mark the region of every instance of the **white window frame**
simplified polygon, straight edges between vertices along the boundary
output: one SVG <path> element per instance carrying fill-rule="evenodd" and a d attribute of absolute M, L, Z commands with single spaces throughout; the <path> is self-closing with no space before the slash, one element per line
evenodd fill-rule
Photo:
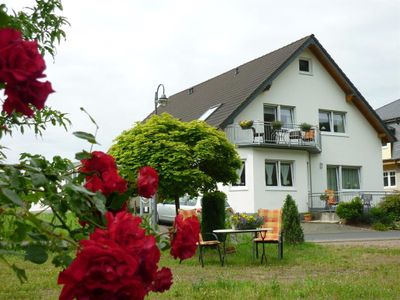
<path fill-rule="evenodd" d="M 269 104 L 265 103 L 263 107 L 272 107 L 276 109 L 276 120 L 281 121 L 281 108 L 286 108 L 290 109 L 292 118 L 292 124 L 289 124 L 289 127 L 294 125 L 295 123 L 296 125 L 295 108 L 294 106 L 283 105 L 279 105 Z M 264 115 L 264 110 L 263 113 Z M 286 128 L 285 126 L 284 128 Z"/>
<path fill-rule="evenodd" d="M 347 135 L 347 112 L 329 110 L 323 109 L 319 109 L 318 112 L 318 127 L 320 123 L 320 118 L 319 114 L 322 112 L 327 113 L 329 113 L 330 131 L 327 131 L 323 130 L 319 127 L 321 134 L 340 135 Z M 339 114 L 343 115 L 343 122 L 344 132 L 335 132 L 334 129 L 334 117 L 333 119 L 334 114 Z"/>
<path fill-rule="evenodd" d="M 396 179 L 397 179 L 396 176 L 396 171 L 394 170 L 388 170 L 383 172 L 383 178 L 387 177 L 388 181 L 388 185 L 384 185 L 385 188 L 392 188 L 397 186 Z M 391 181 L 392 176 L 391 173 L 395 173 L 393 174 L 394 180 L 394 185 L 392 185 L 392 179 Z"/>
<path fill-rule="evenodd" d="M 327 165 L 327 167 L 335 167 L 338 173 L 336 174 L 338 182 L 338 191 L 358 191 L 362 190 L 362 185 L 361 166 L 357 166 L 341 165 Z M 357 189 L 347 189 L 343 188 L 343 184 L 342 179 L 343 181 L 342 169 L 344 168 L 353 169 L 357 169 L 358 173 L 359 188 Z"/>
<path fill-rule="evenodd" d="M 211 107 L 198 118 L 198 120 L 202 121 L 206 121 L 221 105 L 222 104 L 218 104 L 216 105 Z"/>
<path fill-rule="evenodd" d="M 313 68 L 312 59 L 307 57 L 299 57 L 298 64 L 298 68 L 299 74 L 305 75 L 309 75 L 312 76 L 313 74 Z M 300 68 L 300 62 L 301 60 L 306 61 L 308 61 L 309 69 L 308 73 L 307 71 L 301 71 Z"/>
<path fill-rule="evenodd" d="M 280 160 L 274 160 L 266 159 L 264 162 L 264 184 L 267 190 L 273 189 L 289 189 L 291 190 L 295 188 L 295 172 L 294 161 Z M 277 185 L 275 186 L 271 186 L 266 184 L 265 165 L 267 163 L 274 163 L 276 164 L 277 172 Z M 290 164 L 291 175 L 292 185 L 290 186 L 286 186 L 282 185 L 281 180 L 281 163 Z"/>
<path fill-rule="evenodd" d="M 245 185 L 241 185 L 231 184 L 230 187 L 229 191 L 243 191 L 248 190 L 248 168 L 247 159 L 243 159 L 243 157 L 241 160 L 244 167 L 245 173 Z M 240 174 L 238 174 L 239 176 L 239 181 L 240 179 Z"/>

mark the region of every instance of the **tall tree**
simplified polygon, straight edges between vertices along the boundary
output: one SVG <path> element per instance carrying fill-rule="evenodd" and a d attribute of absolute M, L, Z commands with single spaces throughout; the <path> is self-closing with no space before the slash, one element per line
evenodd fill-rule
<path fill-rule="evenodd" d="M 218 182 L 225 184 L 234 183 L 237 179 L 236 169 L 240 168 L 241 162 L 233 144 L 228 141 L 224 133 L 202 121 L 182 122 L 165 113 L 160 116 L 154 116 L 145 122 L 137 124 L 117 137 L 109 152 L 114 156 L 123 176 L 131 182 L 135 182 L 137 171 L 140 167 L 147 165 L 151 166 L 159 172 L 160 179 L 159 192 L 160 197 L 165 198 L 175 199 L 176 209 L 179 210 L 179 197 L 187 194 L 194 196 L 201 192 L 214 191 Z"/>

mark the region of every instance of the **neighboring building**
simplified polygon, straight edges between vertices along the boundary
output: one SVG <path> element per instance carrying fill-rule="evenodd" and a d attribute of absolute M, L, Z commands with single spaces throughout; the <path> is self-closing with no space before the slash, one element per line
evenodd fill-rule
<path fill-rule="evenodd" d="M 200 119 L 224 131 L 232 142 L 237 145 L 238 152 L 243 161 L 243 167 L 239 170 L 240 180 L 236 185 L 220 188 L 227 193 L 230 205 L 237 211 L 253 212 L 260 208 L 273 208 L 282 207 L 286 194 L 291 194 L 302 212 L 312 209 L 323 209 L 326 205 L 318 197 L 328 189 L 337 190 L 339 200 L 347 200 L 345 194 L 352 196 L 361 194 L 367 191 L 383 191 L 381 152 L 381 143 L 394 141 L 392 136 L 375 112 L 326 51 L 315 37 L 311 35 L 183 91 L 170 97 L 167 106 L 158 108 L 159 113 L 165 111 L 184 121 Z M 238 124 L 244 120 L 253 120 L 251 129 L 242 129 Z M 301 130 L 300 124 L 305 122 L 312 124 L 312 131 Z M 278 119 L 283 125 L 281 129 L 272 126 Z"/>
<path fill-rule="evenodd" d="M 384 106 L 376 110 L 377 113 L 381 118 L 395 137 L 396 137 L 397 141 L 390 143 L 385 143 L 382 147 L 383 173 L 384 182 L 384 186 L 385 190 L 400 190 L 400 99 L 399 99 Z"/>

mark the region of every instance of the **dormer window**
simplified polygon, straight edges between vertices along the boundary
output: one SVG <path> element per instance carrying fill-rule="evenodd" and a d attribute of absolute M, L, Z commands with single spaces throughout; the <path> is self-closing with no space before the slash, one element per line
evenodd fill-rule
<path fill-rule="evenodd" d="M 311 59 L 305 58 L 300 58 L 299 61 L 299 72 L 303 74 L 312 74 L 312 70 Z"/>

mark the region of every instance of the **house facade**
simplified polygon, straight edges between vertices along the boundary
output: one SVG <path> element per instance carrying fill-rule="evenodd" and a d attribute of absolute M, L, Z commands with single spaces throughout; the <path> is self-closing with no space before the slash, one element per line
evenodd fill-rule
<path fill-rule="evenodd" d="M 400 98 L 376 110 L 377 113 L 392 132 L 395 137 L 396 137 L 397 141 L 390 143 L 384 143 L 382 147 L 383 173 L 384 183 L 384 189 L 391 191 L 400 191 L 400 122 Z"/>
<path fill-rule="evenodd" d="M 319 198 L 327 189 L 335 191 L 338 201 L 345 201 L 346 195 L 361 195 L 366 192 L 383 191 L 381 152 L 382 141 L 392 141 L 393 137 L 374 111 L 313 35 L 311 35 L 170 97 L 169 104 L 163 110 L 184 121 L 200 119 L 225 131 L 227 136 L 236 146 L 243 163 L 242 168 L 238 172 L 240 179 L 236 185 L 219 187 L 227 194 L 229 203 L 236 211 L 255 212 L 259 208 L 281 208 L 288 193 L 294 198 L 301 212 L 316 209 L 325 209 L 326 203 Z M 242 128 L 243 121 L 249 121 L 246 127 Z"/>

